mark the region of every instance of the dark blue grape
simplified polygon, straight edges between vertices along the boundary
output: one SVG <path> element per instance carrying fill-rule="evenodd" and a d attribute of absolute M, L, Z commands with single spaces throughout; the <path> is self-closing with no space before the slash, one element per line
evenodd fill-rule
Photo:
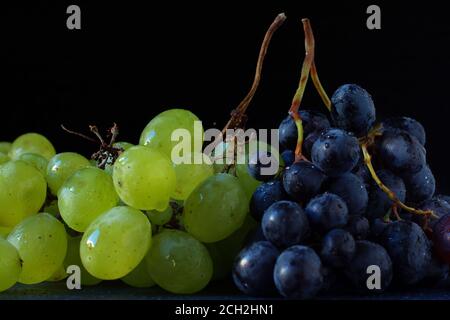
<path fill-rule="evenodd" d="M 317 141 L 321 134 L 321 132 L 319 131 L 315 131 L 307 135 L 303 142 L 302 153 L 307 159 L 310 159 L 311 157 L 312 146 L 314 145 L 315 141 Z"/>
<path fill-rule="evenodd" d="M 359 177 L 365 185 L 367 190 L 370 186 L 373 180 L 369 171 L 363 159 L 362 155 L 361 154 L 360 160 L 353 170 L 352 169 L 352 173 Z"/>
<path fill-rule="evenodd" d="M 324 237 L 322 241 L 322 248 L 320 254 L 322 261 L 326 264 L 332 267 L 337 268 L 343 267 L 349 263 L 353 257 L 355 253 L 356 247 L 355 241 L 352 235 L 348 232 L 344 230 L 340 229 L 334 229 L 327 233 Z"/>
<path fill-rule="evenodd" d="M 325 174 L 316 166 L 309 162 L 301 161 L 296 163 L 295 163 L 284 171 L 283 178 L 283 185 L 287 194 L 297 201 L 305 201 L 316 195 L 320 191 L 322 184 L 326 178 Z"/>
<path fill-rule="evenodd" d="M 301 110 L 299 114 L 302 120 L 302 124 L 305 137 L 312 132 L 317 131 L 321 131 L 326 128 L 330 128 L 330 124 L 327 118 L 324 114 L 315 111 L 307 110 Z M 280 145 L 282 149 L 286 149 L 295 150 L 298 136 L 297 132 L 297 128 L 291 116 L 287 116 L 281 123 L 279 127 L 279 139 Z"/>
<path fill-rule="evenodd" d="M 277 161 L 276 157 L 272 156 L 271 152 L 265 151 L 260 151 L 254 153 L 250 156 L 248 166 L 247 168 L 250 175 L 255 179 L 259 181 L 269 181 L 274 178 L 278 171 L 279 166 L 279 162 Z"/>
<path fill-rule="evenodd" d="M 286 150 L 281 153 L 281 156 L 284 162 L 285 167 L 289 167 L 290 166 L 294 163 L 295 159 L 295 155 L 294 151 L 290 150 Z"/>
<path fill-rule="evenodd" d="M 356 242 L 356 249 L 354 257 L 344 270 L 345 274 L 357 290 L 367 293 L 378 293 L 382 292 L 388 288 L 392 280 L 393 275 L 392 262 L 386 250 L 382 246 L 372 242 L 363 240 Z M 380 267 L 380 288 L 368 289 L 367 282 L 370 275 L 367 272 L 369 266 L 375 266 L 373 265 Z"/>
<path fill-rule="evenodd" d="M 331 109 L 331 115 L 334 125 L 345 130 L 353 133 L 358 137 L 366 136 L 369 131 L 372 127 L 376 118 L 376 114 L 374 104 L 371 96 L 366 90 L 355 84 L 345 84 L 338 88 L 334 93 L 331 99 L 332 104 Z"/>
<path fill-rule="evenodd" d="M 370 224 L 370 236 L 374 241 L 378 242 L 378 240 L 381 235 L 389 224 L 389 223 L 385 221 L 381 218 L 377 218 L 373 220 L 372 220 Z"/>
<path fill-rule="evenodd" d="M 403 131 L 395 133 L 387 131 L 385 131 L 377 142 L 377 150 L 380 158 L 385 166 L 396 174 L 403 175 L 409 173 L 418 173 L 426 164 L 426 151 L 416 138 Z"/>
<path fill-rule="evenodd" d="M 450 231 L 450 214 L 446 214 L 441 217 L 433 226 L 433 241 L 435 250 L 439 257 L 448 264 L 450 264 L 450 235 L 449 237 Z"/>
<path fill-rule="evenodd" d="M 364 240 L 369 236 L 370 232 L 370 224 L 367 218 L 363 216 L 354 215 L 349 217 L 349 221 L 345 229 L 346 230 L 351 233 L 356 240 Z"/>
<path fill-rule="evenodd" d="M 450 213 L 450 204 L 446 201 L 441 198 L 433 197 L 433 198 L 426 200 L 419 204 L 418 209 L 425 210 L 431 210 L 437 217 L 437 219 L 432 217 L 428 219 L 428 226 L 432 228 L 438 219 Z M 414 221 L 423 227 L 425 225 L 427 218 L 423 216 L 414 215 Z"/>
<path fill-rule="evenodd" d="M 322 264 L 319 257 L 311 248 L 304 246 L 297 245 L 289 248 L 281 253 L 276 262 L 274 273 L 275 284 L 280 294 L 289 298 L 297 298 L 304 299 L 313 298 L 321 289 L 323 285 Z"/>
<path fill-rule="evenodd" d="M 392 260 L 395 272 L 396 279 L 402 284 L 407 285 L 412 285 L 417 283 L 424 278 L 431 260 L 431 250 L 429 241 L 422 229 L 414 222 L 402 220 L 390 223 L 381 235 L 379 241 L 386 249 Z"/>
<path fill-rule="evenodd" d="M 360 158 L 360 153 L 358 141 L 353 135 L 351 135 L 340 129 L 331 128 L 322 132 L 320 136 L 313 145 L 311 153 L 311 158 L 314 164 L 321 168 L 327 176 L 338 176 L 351 171 L 357 164 Z"/>
<path fill-rule="evenodd" d="M 420 171 L 416 173 L 406 174 L 403 175 L 403 180 L 406 186 L 406 201 L 413 203 L 418 203 L 432 198 L 434 194 L 436 186 L 436 182 L 433 174 L 431 170 L 427 164 Z"/>
<path fill-rule="evenodd" d="M 308 219 L 314 228 L 324 233 L 332 229 L 343 227 L 348 223 L 348 211 L 346 203 L 337 195 L 330 193 L 324 193 L 324 194 L 317 196 L 310 201 L 305 209 Z"/>
<path fill-rule="evenodd" d="M 257 187 L 252 196 L 250 203 L 250 213 L 257 221 L 261 221 L 263 215 L 265 210 L 271 205 L 276 202 L 287 199 L 287 195 L 284 190 L 283 185 L 281 181 L 276 180 L 264 183 Z"/>
<path fill-rule="evenodd" d="M 350 173 L 345 174 L 340 176 L 329 180 L 327 186 L 327 190 L 331 193 L 333 193 L 339 196 L 346 202 L 348 209 L 350 215 L 363 215 L 366 210 L 368 202 L 368 194 L 366 188 L 364 184 L 360 178 L 354 174 Z"/>
<path fill-rule="evenodd" d="M 265 237 L 274 244 L 279 247 L 288 247 L 299 243 L 305 239 L 310 234 L 310 226 L 306 215 L 302 208 L 297 203 L 290 201 L 280 201 L 271 205 L 265 212 L 262 221 L 262 229 Z"/>
<path fill-rule="evenodd" d="M 382 189 L 373 181 L 370 186 L 369 191 L 369 199 L 367 208 L 366 212 L 366 216 L 370 219 L 380 218 L 385 216 L 391 208 L 393 203 L 392 201 Z M 377 175 L 383 183 L 385 185 L 394 193 L 401 202 L 404 202 L 406 197 L 406 190 L 405 185 L 402 179 L 391 172 L 387 170 L 377 170 Z"/>
<path fill-rule="evenodd" d="M 420 144 L 424 146 L 426 142 L 426 134 L 423 126 L 419 122 L 414 119 L 407 117 L 393 117 L 395 118 L 390 118 L 383 121 L 382 124 L 384 130 L 396 132 L 405 131 L 412 136 L 414 136 L 420 143 Z"/>
<path fill-rule="evenodd" d="M 450 204 L 450 196 L 442 194 L 438 194 L 440 195 L 436 195 L 436 198 L 443 200 Z"/>
<path fill-rule="evenodd" d="M 426 272 L 425 280 L 421 282 L 421 285 L 440 287 L 447 287 L 450 283 L 450 266 L 439 258 L 433 255 L 430 263 Z"/>
<path fill-rule="evenodd" d="M 276 292 L 273 277 L 274 266 L 279 255 L 279 251 L 274 245 L 267 241 L 259 241 L 243 249 L 236 258 L 233 266 L 233 270 L 232 274 L 235 285 L 245 294 L 257 296 L 263 296 L 270 295 Z"/>

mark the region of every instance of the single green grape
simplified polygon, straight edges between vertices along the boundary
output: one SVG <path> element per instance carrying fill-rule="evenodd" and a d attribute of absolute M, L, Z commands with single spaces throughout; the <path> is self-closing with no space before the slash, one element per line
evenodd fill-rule
<path fill-rule="evenodd" d="M 111 176 L 99 168 L 91 167 L 87 167 L 78 170 L 63 183 L 58 193 L 58 205 L 61 216 L 68 226 L 73 229 L 80 232 L 84 232 L 91 222 L 101 214 L 114 207 L 118 204 L 119 198 L 114 187 Z"/>
<path fill-rule="evenodd" d="M 173 164 L 176 176 L 176 186 L 174 191 L 171 196 L 173 199 L 180 200 L 185 200 L 196 187 L 207 178 L 214 174 L 214 170 L 211 158 L 200 152 L 196 152 L 187 154 L 185 163 Z"/>
<path fill-rule="evenodd" d="M 0 238 L 0 292 L 4 291 L 12 287 L 19 279 L 22 269 L 22 267 L 19 254 L 14 246 L 4 239 Z"/>
<path fill-rule="evenodd" d="M 213 265 L 207 249 L 203 244 L 184 231 L 166 229 L 154 237 L 152 246 L 146 257 L 147 267 L 153 280 L 161 287 L 170 292 L 180 294 L 189 294 L 197 292 L 201 290 L 208 284 L 211 279 L 213 271 Z"/>
<path fill-rule="evenodd" d="M 10 161 L 0 166 L 0 226 L 13 227 L 25 218 L 37 213 L 43 205 L 46 198 L 47 186 L 46 182 L 42 174 L 34 167 L 22 161 Z"/>
<path fill-rule="evenodd" d="M 19 159 L 20 155 L 26 153 L 32 153 L 40 155 L 44 157 L 45 159 L 50 160 L 56 153 L 54 148 L 50 141 L 45 137 L 37 133 L 28 133 L 18 137 L 12 144 L 9 154 L 10 157 L 15 160 Z"/>
<path fill-rule="evenodd" d="M 224 239 L 240 228 L 248 212 L 249 201 L 237 178 L 229 174 L 221 173 L 212 176 L 208 178 L 193 191 L 185 203 L 183 214 L 183 223 L 187 231 L 196 238 L 203 242 L 215 242 Z"/>
<path fill-rule="evenodd" d="M 9 161 L 10 161 L 10 160 L 9 156 L 4 153 L 0 152 L 0 165 L 1 165 Z"/>
<path fill-rule="evenodd" d="M 173 210 L 171 206 L 169 205 L 165 210 L 161 212 L 156 210 L 147 211 L 145 212 L 148 217 L 153 225 L 163 225 L 169 222 L 172 218 L 173 214 Z"/>
<path fill-rule="evenodd" d="M 51 158 L 46 169 L 46 178 L 49 188 L 53 195 L 57 195 L 59 189 L 66 180 L 74 173 L 78 170 L 85 167 L 89 167 L 90 163 L 88 159 L 81 155 L 76 153 L 70 152 L 66 152 L 64 153 L 60 153 Z"/>
<path fill-rule="evenodd" d="M 20 155 L 18 160 L 21 160 L 36 168 L 45 178 L 47 165 L 49 161 L 42 156 L 37 154 L 29 153 L 25 153 Z"/>
<path fill-rule="evenodd" d="M 85 268 L 82 263 L 80 255 L 80 243 L 82 239 L 82 235 L 74 237 L 68 236 L 68 242 L 67 253 L 63 263 L 64 268 L 66 271 L 68 267 L 74 265 L 80 267 L 80 281 L 81 285 L 91 286 L 99 284 L 102 280 L 96 278 L 89 273 Z"/>
<path fill-rule="evenodd" d="M 12 144 L 13 143 L 3 141 L 1 142 L 0 143 L 0 153 L 3 153 L 7 155 L 9 152 L 11 148 Z"/>
<path fill-rule="evenodd" d="M 101 215 L 93 221 L 84 234 L 80 246 L 80 255 L 84 266 L 89 273 L 100 279 L 109 280 L 118 279 L 124 276 L 130 272 L 139 264 L 146 254 L 151 244 L 151 225 L 148 219 L 143 213 L 136 209 L 126 206 L 113 208 Z"/>
<path fill-rule="evenodd" d="M 162 152 L 171 159 L 173 148 L 179 144 L 179 141 L 172 141 L 172 135 L 175 130 L 180 130 L 185 129 L 190 136 L 189 144 L 188 151 L 191 152 L 195 151 L 200 152 L 203 144 L 203 128 L 198 117 L 188 110 L 180 109 L 171 109 L 163 112 L 154 117 L 147 125 L 141 134 L 139 144 L 154 148 Z M 193 130 L 197 124 L 198 130 Z"/>
<path fill-rule="evenodd" d="M 68 274 L 67 275 L 66 270 L 62 264 L 48 280 L 47 278 L 47 281 L 52 282 L 57 282 L 62 280 L 66 278 L 67 278 Z"/>
<path fill-rule="evenodd" d="M 120 279 L 123 281 L 123 282 L 130 286 L 140 288 L 147 288 L 151 287 L 155 285 L 155 283 L 151 277 L 147 267 L 145 257 L 139 264 L 136 268 L 133 269 L 130 273 Z"/>
<path fill-rule="evenodd" d="M 0 226 L 0 237 L 1 237 L 6 239 L 9 234 L 13 228 L 14 227 L 8 227 Z"/>
<path fill-rule="evenodd" d="M 119 142 L 115 142 L 113 145 L 114 148 L 119 148 L 123 150 L 124 151 L 125 151 L 134 146 L 134 145 L 128 142 L 124 142 L 123 141 Z"/>
<path fill-rule="evenodd" d="M 118 194 L 123 202 L 132 207 L 143 210 L 157 210 L 162 211 L 166 209 L 169 203 L 170 196 L 175 189 L 176 179 L 175 173 L 170 162 L 166 156 L 160 152 L 151 148 L 140 146 L 136 146 L 130 148 L 119 156 L 114 165 L 113 176 L 114 185 Z"/>
<path fill-rule="evenodd" d="M 22 261 L 22 271 L 19 278 L 19 282 L 26 284 L 35 284 L 49 279 L 61 266 L 65 257 L 67 249 L 67 238 L 65 229 L 63 224 L 51 215 L 46 213 L 41 213 L 27 218 L 20 223 L 12 230 L 7 239 L 11 244 L 15 246 Z"/>
<path fill-rule="evenodd" d="M 58 200 L 52 200 L 50 203 L 44 206 L 43 211 L 44 212 L 48 213 L 57 218 L 60 214 L 59 213 Z"/>

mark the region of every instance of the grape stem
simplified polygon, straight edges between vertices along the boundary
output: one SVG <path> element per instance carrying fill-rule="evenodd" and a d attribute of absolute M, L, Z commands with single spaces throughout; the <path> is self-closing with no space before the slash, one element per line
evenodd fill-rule
<path fill-rule="evenodd" d="M 360 145 L 363 152 L 364 161 L 373 179 L 376 183 L 382 190 L 394 203 L 393 209 L 395 208 L 394 215 L 397 208 L 403 209 L 414 214 L 421 215 L 436 217 L 436 215 L 430 210 L 422 210 L 413 208 L 408 206 L 401 202 L 393 191 L 392 191 L 380 180 L 375 171 L 371 161 L 371 156 L 369 152 L 368 153 L 367 143 L 363 143 Z"/>
<path fill-rule="evenodd" d="M 222 131 L 222 134 L 225 134 L 227 129 L 231 128 L 232 129 L 243 128 L 245 124 L 246 120 L 246 111 L 256 92 L 260 82 L 261 78 L 262 69 L 265 57 L 272 37 L 276 30 L 283 24 L 286 19 L 286 15 L 283 13 L 279 13 L 266 32 L 265 36 L 262 43 L 259 54 L 253 83 L 248 93 L 245 97 L 240 103 L 231 113 L 231 117 L 230 119 Z"/>

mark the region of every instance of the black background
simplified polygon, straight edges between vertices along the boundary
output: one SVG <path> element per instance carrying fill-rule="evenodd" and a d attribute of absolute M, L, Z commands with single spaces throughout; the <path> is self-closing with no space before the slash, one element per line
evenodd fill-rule
<path fill-rule="evenodd" d="M 330 96 L 339 85 L 346 83 L 358 83 L 373 95 L 379 120 L 392 115 L 406 115 L 418 119 L 426 127 L 428 158 L 442 191 L 450 187 L 446 179 L 450 174 L 447 157 L 449 105 L 448 101 L 450 61 L 450 27 L 443 2 L 317 1 L 211 1 L 166 1 L 145 6 L 125 1 L 88 3 L 74 0 L 69 3 L 57 2 L 2 4 L 1 39 L 0 105 L 1 111 L 0 140 L 13 140 L 17 135 L 31 131 L 43 133 L 54 143 L 58 151 L 76 151 L 88 154 L 96 150 L 94 145 L 62 132 L 59 126 L 63 124 L 73 129 L 87 132 L 88 124 L 96 124 L 105 129 L 115 120 L 122 131 L 119 139 L 137 143 L 141 130 L 154 115 L 163 110 L 176 107 L 190 109 L 202 119 L 205 127 L 223 127 L 231 111 L 245 95 L 252 81 L 259 46 L 266 29 L 278 12 L 285 12 L 289 19 L 274 36 L 263 71 L 263 80 L 249 112 L 249 126 L 259 128 L 275 128 L 286 114 L 297 85 L 304 52 L 304 39 L 300 19 L 308 16 L 311 20 L 316 39 L 316 61 L 322 83 Z M 366 29 L 366 9 L 369 4 L 379 4 L 382 15 L 382 30 Z M 80 4 L 82 15 L 82 30 L 67 30 L 66 25 L 68 4 Z M 309 83 L 303 106 L 326 111 L 313 87 Z"/>

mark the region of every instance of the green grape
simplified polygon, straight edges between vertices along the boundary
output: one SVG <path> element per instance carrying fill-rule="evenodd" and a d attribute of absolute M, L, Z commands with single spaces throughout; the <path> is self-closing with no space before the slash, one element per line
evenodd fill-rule
<path fill-rule="evenodd" d="M 0 238 L 0 292 L 4 291 L 8 289 L 14 285 L 19 279 L 22 269 L 20 258 L 16 248 L 4 239 Z"/>
<path fill-rule="evenodd" d="M 48 213 L 57 218 L 60 214 L 59 215 L 58 200 L 52 200 L 49 204 L 45 205 L 43 211 L 44 212 Z"/>
<path fill-rule="evenodd" d="M 207 178 L 214 174 L 214 170 L 211 159 L 204 154 L 199 152 L 187 154 L 187 159 L 186 163 L 173 164 L 176 176 L 176 186 L 174 191 L 171 196 L 173 199 L 180 200 L 185 200 L 196 187 Z M 195 163 L 194 160 L 199 159 L 200 163 Z"/>
<path fill-rule="evenodd" d="M 88 159 L 81 155 L 76 153 L 70 152 L 66 152 L 64 153 L 60 153 L 51 158 L 46 169 L 46 179 L 48 183 L 50 190 L 53 195 L 57 195 L 59 189 L 66 180 L 74 173 L 78 170 L 85 167 L 89 167 L 90 163 Z"/>
<path fill-rule="evenodd" d="M 14 227 L 8 227 L 0 226 L 0 237 L 4 238 L 8 238 L 7 237 L 13 228 Z"/>
<path fill-rule="evenodd" d="M 213 270 L 212 262 L 206 247 L 200 242 L 185 232 L 172 229 L 166 229 L 154 237 L 152 246 L 146 257 L 146 261 L 148 269 L 153 280 L 162 288 L 170 292 L 180 294 L 189 294 L 197 292 L 203 289 L 209 282 L 212 276 Z"/>
<path fill-rule="evenodd" d="M 99 168 L 90 167 L 80 169 L 65 181 L 59 190 L 58 195 L 58 205 L 61 216 L 68 226 L 73 229 L 80 232 L 84 232 L 91 222 L 101 214 L 114 207 L 118 204 L 119 198 L 114 187 L 111 176 Z"/>
<path fill-rule="evenodd" d="M 48 160 L 41 156 L 41 155 L 30 153 L 24 153 L 19 156 L 18 160 L 21 160 L 36 168 L 45 178 L 47 165 L 48 164 Z"/>
<path fill-rule="evenodd" d="M 166 209 L 169 203 L 169 199 L 175 188 L 176 180 L 175 172 L 170 162 L 166 156 L 160 152 L 154 149 L 141 146 L 136 146 L 130 148 L 119 156 L 114 165 L 113 176 L 114 186 L 122 201 L 128 205 L 141 210 L 157 210 L 162 211 Z"/>
<path fill-rule="evenodd" d="M 262 182 L 259 181 L 255 179 L 249 174 L 248 169 L 246 164 L 237 164 L 236 167 L 236 176 L 238 177 L 240 185 L 241 185 L 248 199 L 252 199 L 251 198 L 254 192 L 257 188 Z"/>
<path fill-rule="evenodd" d="M 62 264 L 48 280 L 47 278 L 47 281 L 52 282 L 57 282 L 62 280 L 66 278 L 67 278 L 68 274 L 67 275 L 66 270 Z"/>
<path fill-rule="evenodd" d="M 0 153 L 0 165 L 1 165 L 9 161 L 10 161 L 9 155 L 8 157 L 6 154 L 5 154 L 1 152 Z"/>
<path fill-rule="evenodd" d="M 162 152 L 172 160 L 172 149 L 180 143 L 177 141 L 172 141 L 172 133 L 178 129 L 186 129 L 190 135 L 190 152 L 195 151 L 201 151 L 203 140 L 203 128 L 198 117 L 188 110 L 180 109 L 170 109 L 159 114 L 150 121 L 144 129 L 141 135 L 139 144 L 154 148 Z M 196 122 L 199 126 L 198 130 L 194 130 Z"/>
<path fill-rule="evenodd" d="M 242 226 L 227 238 L 217 242 L 205 244 L 209 252 L 213 262 L 214 267 L 213 280 L 221 280 L 225 278 L 230 274 L 235 258 L 243 247 L 250 231 L 254 230 L 258 223 L 248 214 Z"/>
<path fill-rule="evenodd" d="M 46 182 L 42 174 L 34 167 L 22 161 L 10 161 L 0 166 L 0 225 L 12 227 L 27 217 L 37 213 L 44 203 L 46 198 L 47 186 Z"/>
<path fill-rule="evenodd" d="M 41 214 L 29 217 L 21 222 L 12 230 L 7 239 L 18 251 L 22 261 L 22 271 L 18 281 L 25 284 L 35 284 L 49 279 L 61 266 L 65 257 L 67 248 L 67 237 L 64 225 L 51 215 L 46 213 L 39 213 Z"/>
<path fill-rule="evenodd" d="M 109 280 L 118 279 L 124 276 L 133 270 L 142 260 L 148 251 L 151 244 L 151 225 L 148 219 L 143 213 L 136 209 L 123 206 L 125 207 L 116 207 L 106 212 L 93 221 L 84 234 L 80 246 L 80 253 L 83 265 L 90 274 L 100 279 Z"/>
<path fill-rule="evenodd" d="M 115 142 L 113 145 L 114 148 L 119 148 L 124 150 L 125 151 L 134 146 L 133 144 L 126 142 Z"/>
<path fill-rule="evenodd" d="M 169 205 L 165 210 L 161 212 L 156 210 L 147 211 L 145 212 L 148 217 L 153 225 L 163 225 L 169 222 L 172 218 L 173 214 L 173 210 L 171 206 Z"/>
<path fill-rule="evenodd" d="M 12 144 L 13 143 L 3 141 L 1 142 L 0 143 L 0 153 L 8 154 L 11 148 Z"/>
<path fill-rule="evenodd" d="M 147 267 L 145 257 L 139 264 L 136 268 L 135 268 L 128 274 L 122 278 L 121 279 L 123 282 L 130 286 L 140 288 L 147 288 L 151 287 L 155 285 L 155 283 L 151 277 Z"/>
<path fill-rule="evenodd" d="M 12 144 L 9 154 L 10 157 L 15 160 L 19 158 L 20 155 L 26 153 L 32 153 L 40 155 L 44 157 L 45 159 L 49 160 L 56 154 L 54 147 L 48 139 L 42 135 L 35 133 L 28 133 L 18 137 Z"/>
<path fill-rule="evenodd" d="M 64 268 L 66 271 L 68 267 L 72 265 L 78 266 L 80 269 L 80 281 L 81 285 L 91 286 L 96 285 L 103 280 L 96 278 L 89 273 L 85 268 L 82 263 L 80 255 L 80 244 L 82 237 L 81 235 L 74 237 L 68 236 L 68 242 L 67 253 L 63 263 Z"/>
<path fill-rule="evenodd" d="M 183 223 L 187 231 L 199 240 L 206 243 L 219 241 L 229 236 L 241 226 L 247 214 L 249 201 L 237 178 L 228 174 L 223 173 L 211 176 L 196 188 L 185 202 L 183 214 Z"/>

